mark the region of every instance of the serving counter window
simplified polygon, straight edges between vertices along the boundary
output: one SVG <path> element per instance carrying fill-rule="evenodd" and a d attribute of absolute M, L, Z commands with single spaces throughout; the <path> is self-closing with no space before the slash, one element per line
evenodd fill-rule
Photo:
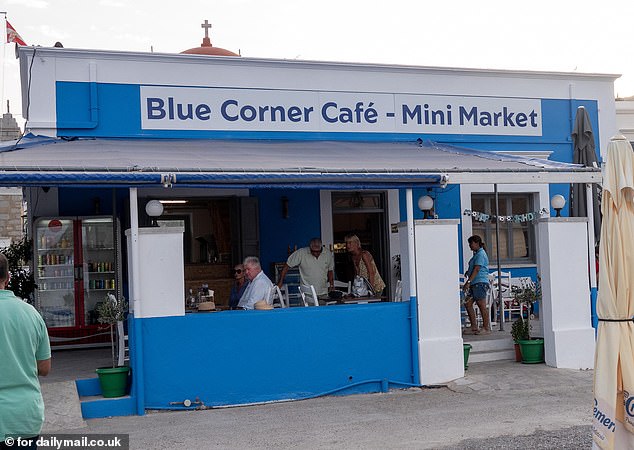
<path fill-rule="evenodd" d="M 198 198 L 187 197 L 181 198 L 158 199 L 163 206 L 163 213 L 156 222 L 159 226 L 167 228 L 177 228 L 183 230 L 182 238 L 184 274 L 184 302 L 189 310 L 193 303 L 192 296 L 198 300 L 199 295 L 203 289 L 214 290 L 214 300 L 218 308 L 228 308 L 228 304 L 231 287 L 234 280 L 232 270 L 235 264 L 240 263 L 246 255 L 259 254 L 259 243 L 257 209 L 257 199 L 249 197 L 226 197 Z"/>

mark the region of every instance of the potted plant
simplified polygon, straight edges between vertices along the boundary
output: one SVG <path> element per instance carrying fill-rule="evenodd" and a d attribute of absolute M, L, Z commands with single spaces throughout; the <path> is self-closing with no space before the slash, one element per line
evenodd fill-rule
<path fill-rule="evenodd" d="M 10 278 L 7 289 L 13 291 L 16 296 L 30 303 L 34 302 L 32 296 L 35 289 L 34 273 L 30 270 L 29 263 L 32 257 L 32 240 L 24 237 L 20 240 L 12 243 L 7 247 L 1 250 L 6 257 L 8 262 L 8 269 L 10 274 Z"/>
<path fill-rule="evenodd" d="M 129 370 L 129 366 L 117 366 L 117 360 L 115 352 L 115 338 L 114 327 L 118 322 L 123 321 L 128 310 L 128 303 L 124 297 L 117 299 L 113 294 L 108 293 L 104 302 L 101 302 L 96 308 L 98 315 L 98 322 L 107 325 L 110 331 L 111 345 L 112 363 L 111 367 L 101 368 L 96 369 L 99 379 L 103 396 L 107 398 L 120 397 L 126 395 L 127 381 Z"/>
<path fill-rule="evenodd" d="M 521 362 L 522 360 L 521 352 L 519 344 L 520 340 L 529 340 L 529 330 L 528 321 L 524 320 L 521 315 L 512 325 L 511 330 L 511 336 L 514 342 L 516 362 Z"/>
<path fill-rule="evenodd" d="M 530 322 L 530 318 L 534 303 L 538 302 L 541 298 L 541 280 L 539 274 L 536 283 L 525 283 L 521 286 L 516 286 L 512 287 L 512 292 L 515 299 L 518 303 L 527 305 L 527 317 L 525 322 L 526 332 L 523 339 L 519 339 L 516 341 L 519 345 L 522 357 L 522 362 L 531 364 L 544 362 L 544 340 L 541 338 L 531 338 L 530 334 L 532 329 Z M 518 333 L 520 330 L 520 325 L 518 325 Z"/>

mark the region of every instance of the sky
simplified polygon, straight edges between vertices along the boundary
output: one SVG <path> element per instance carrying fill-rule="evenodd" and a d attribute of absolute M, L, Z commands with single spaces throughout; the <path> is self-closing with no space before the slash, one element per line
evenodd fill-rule
<path fill-rule="evenodd" d="M 631 19 L 634 15 L 634 0 L 533 0 L 529 2 L 502 0 L 311 0 L 210 0 L 177 2 L 160 0 L 5 0 L 0 6 L 6 13 L 8 20 L 29 45 L 53 46 L 58 40 L 67 48 L 177 53 L 189 48 L 200 46 L 204 32 L 200 26 L 206 18 L 212 25 L 210 35 L 212 44 L 249 57 L 398 64 L 423 66 L 616 74 L 622 75 L 615 83 L 615 95 L 621 97 L 634 96 L 634 64 Z M 18 62 L 15 58 L 14 44 L 5 44 L 2 59 L 2 111 L 6 113 L 6 99 L 10 100 L 12 114 L 23 124 Z"/>

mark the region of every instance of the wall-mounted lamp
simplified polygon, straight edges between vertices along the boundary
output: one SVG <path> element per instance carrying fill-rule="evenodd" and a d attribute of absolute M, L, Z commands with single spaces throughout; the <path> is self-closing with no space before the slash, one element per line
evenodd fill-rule
<path fill-rule="evenodd" d="M 566 201 L 564 197 L 559 194 L 555 194 L 551 199 L 551 205 L 553 209 L 555 209 L 556 213 L 556 217 L 561 217 L 561 210 L 565 205 Z"/>
<path fill-rule="evenodd" d="M 287 219 L 289 218 L 289 201 L 288 197 L 284 196 L 281 197 L 281 198 L 282 218 Z"/>
<path fill-rule="evenodd" d="M 146 205 L 145 210 L 147 214 L 150 218 L 153 226 L 157 226 L 156 219 L 158 217 L 162 214 L 164 209 L 163 205 L 160 201 L 156 200 L 150 200 Z"/>
<path fill-rule="evenodd" d="M 434 203 L 433 198 L 428 195 L 424 195 L 426 196 L 421 196 L 418 200 L 418 206 L 420 210 L 424 213 L 424 219 L 429 219 L 429 214 L 433 207 Z"/>

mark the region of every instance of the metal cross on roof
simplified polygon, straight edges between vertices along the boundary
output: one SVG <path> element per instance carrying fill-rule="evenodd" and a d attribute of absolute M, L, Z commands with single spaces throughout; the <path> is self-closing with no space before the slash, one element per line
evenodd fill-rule
<path fill-rule="evenodd" d="M 210 24 L 209 24 L 207 19 L 206 18 L 203 24 L 201 24 L 201 27 L 205 29 L 205 38 L 209 38 L 208 34 L 208 30 L 213 26 Z"/>

